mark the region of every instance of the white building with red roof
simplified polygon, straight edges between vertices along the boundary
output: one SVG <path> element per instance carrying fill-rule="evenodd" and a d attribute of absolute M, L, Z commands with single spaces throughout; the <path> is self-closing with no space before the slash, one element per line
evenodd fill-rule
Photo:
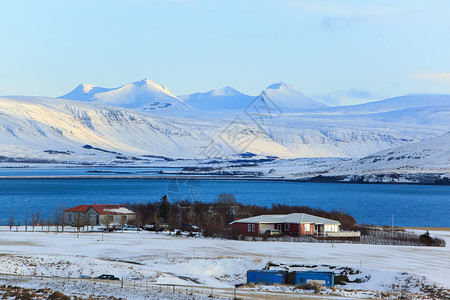
<path fill-rule="evenodd" d="M 80 205 L 64 210 L 64 221 L 66 224 L 81 225 L 104 225 L 108 226 L 112 224 L 126 224 L 131 221 L 135 219 L 135 212 L 131 210 L 124 205 L 118 204 L 94 204 L 90 205 Z"/>

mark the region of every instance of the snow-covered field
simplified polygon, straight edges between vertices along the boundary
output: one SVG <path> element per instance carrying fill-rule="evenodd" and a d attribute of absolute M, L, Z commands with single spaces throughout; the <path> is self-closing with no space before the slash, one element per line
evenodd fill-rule
<path fill-rule="evenodd" d="M 10 232 L 9 227 L 3 226 L 0 230 L 0 273 L 15 275 L 39 275 L 78 278 L 82 275 L 95 276 L 106 273 L 124 278 L 125 283 L 138 279 L 140 283 L 153 284 L 170 284 L 213 288 L 234 290 L 234 284 L 246 283 L 246 271 L 250 269 L 261 269 L 270 261 L 288 267 L 294 265 L 306 265 L 296 269 L 329 269 L 328 265 L 335 266 L 334 271 L 338 272 L 343 267 L 350 267 L 358 273 L 348 277 L 351 279 L 364 279 L 362 283 L 350 283 L 339 287 L 333 292 L 330 288 L 323 293 L 363 297 L 380 295 L 373 291 L 396 291 L 405 290 L 409 292 L 420 293 L 420 287 L 427 285 L 450 289 L 450 231 L 432 232 L 432 236 L 438 236 L 447 240 L 447 248 L 429 247 L 386 246 L 351 244 L 300 243 L 280 242 L 255 242 L 169 236 L 167 233 L 134 232 L 114 233 L 87 232 L 78 234 L 70 229 L 63 233 L 47 232 L 38 232 L 41 228 L 36 227 L 36 232 L 24 232 L 22 226 L 17 233 L 14 226 Z M 19 280 L 1 275 L 0 285 L 14 281 L 18 285 L 39 287 L 39 278 Z M 293 293 L 299 293 L 291 288 L 272 287 L 271 290 Z M 374 293 L 356 292 L 352 290 L 368 290 Z M 63 287 L 65 291 L 69 290 L 66 283 Z M 56 289 L 62 287 L 54 283 Z M 75 283 L 72 291 L 76 292 Z"/>

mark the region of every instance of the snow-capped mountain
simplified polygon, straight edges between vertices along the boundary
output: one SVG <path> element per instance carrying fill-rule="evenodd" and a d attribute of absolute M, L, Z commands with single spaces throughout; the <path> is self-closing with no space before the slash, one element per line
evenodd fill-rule
<path fill-rule="evenodd" d="M 134 156 L 151 155 L 180 158 L 232 157 L 236 154 L 249 152 L 262 156 L 276 156 L 282 158 L 311 157 L 362 157 L 378 151 L 402 145 L 435 135 L 440 131 L 421 125 L 408 127 L 398 126 L 387 128 L 386 124 L 381 124 L 367 120 L 362 123 L 323 118 L 295 117 L 268 119 L 264 126 L 255 123 L 250 119 L 245 119 L 245 113 L 240 114 L 241 122 L 235 119 L 235 115 L 218 118 L 179 117 L 171 115 L 150 114 L 97 103 L 49 98 L 23 97 L 0 97 L 0 157 L 21 157 L 75 161 L 100 161 L 104 163 L 115 159 L 117 155 Z M 103 150 L 94 151 L 93 148 Z"/>
<path fill-rule="evenodd" d="M 220 89 L 211 90 L 207 92 L 203 93 L 196 93 L 188 95 L 178 96 L 181 99 L 185 101 L 185 103 L 193 107 L 198 110 L 204 111 L 221 110 L 242 110 L 250 104 L 254 97 L 242 93 L 231 87 L 227 86 Z"/>
<path fill-rule="evenodd" d="M 256 100 L 265 103 L 269 100 L 276 104 L 281 111 L 287 113 L 300 110 L 307 110 L 323 108 L 329 107 L 324 104 L 314 100 L 308 97 L 292 86 L 282 82 L 268 86 L 266 89 L 265 88 Z"/>
<path fill-rule="evenodd" d="M 123 156 L 136 158 L 160 156 L 191 159 L 211 157 L 231 158 L 249 152 L 259 156 L 275 156 L 281 158 L 312 158 L 321 157 L 356 158 L 369 157 L 360 161 L 359 165 L 370 165 L 370 155 L 385 150 L 402 146 L 436 137 L 450 131 L 450 95 L 421 95 L 401 97 L 354 106 L 330 107 L 309 98 L 293 87 L 283 83 L 270 85 L 257 97 L 253 98 L 228 87 L 183 97 L 187 103 L 172 94 L 166 87 L 147 80 L 143 80 L 112 89 L 83 84 L 59 99 L 36 97 L 0 97 L 0 158 L 7 161 L 18 157 L 62 161 L 83 161 L 107 163 Z M 278 113 L 264 114 L 266 107 L 278 108 Z M 142 111 L 165 110 L 164 114 L 149 114 Z M 351 165 L 341 167 L 350 171 L 359 169 Z M 183 116 L 174 112 L 184 111 Z"/>
<path fill-rule="evenodd" d="M 450 172 L 450 132 L 445 134 L 428 140 L 417 142 L 383 151 L 370 155 L 340 168 L 341 171 L 354 174 L 375 173 L 379 173 L 400 172 L 404 171 L 411 172 L 428 172 L 431 170 L 435 172 Z"/>
<path fill-rule="evenodd" d="M 428 107 L 440 107 L 445 106 L 450 107 L 450 95 L 428 94 L 423 94 L 421 95 L 410 95 L 391 98 L 384 100 L 371 102 L 357 105 L 353 105 L 337 107 L 332 107 L 327 110 L 328 112 L 332 112 L 344 114 L 365 114 L 386 113 L 396 111 L 400 111 Z"/>
<path fill-rule="evenodd" d="M 153 82 L 147 79 L 135 82 L 116 88 L 109 89 L 86 84 L 81 84 L 68 94 L 58 97 L 65 99 L 88 101 L 127 108 L 147 111 L 164 110 L 192 110 L 192 108 L 183 101 L 175 96 L 164 86 Z"/>

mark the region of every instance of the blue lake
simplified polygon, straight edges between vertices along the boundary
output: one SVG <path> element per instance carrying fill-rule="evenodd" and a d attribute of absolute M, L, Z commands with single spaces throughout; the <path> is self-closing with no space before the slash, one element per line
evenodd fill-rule
<path fill-rule="evenodd" d="M 270 205 L 276 203 L 309 206 L 326 210 L 342 209 L 355 217 L 358 223 L 385 225 L 391 225 L 393 214 L 395 226 L 419 226 L 450 227 L 450 186 L 398 185 L 342 184 L 326 183 L 308 183 L 273 181 L 219 180 L 197 180 L 185 181 L 172 179 L 9 179 L 0 180 L 0 222 L 5 225 L 12 212 L 15 219 L 24 222 L 26 209 L 30 220 L 31 213 L 39 211 L 44 216 L 53 215 L 57 207 L 68 208 L 79 204 L 138 203 L 158 200 L 166 193 L 172 201 L 184 199 L 205 201 L 209 202 L 214 201 L 219 193 L 233 193 L 239 202 L 246 204 Z"/>

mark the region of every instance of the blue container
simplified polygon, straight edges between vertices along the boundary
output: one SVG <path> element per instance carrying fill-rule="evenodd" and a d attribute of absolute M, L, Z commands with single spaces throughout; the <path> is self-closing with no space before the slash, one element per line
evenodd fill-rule
<path fill-rule="evenodd" d="M 323 286 L 332 287 L 334 286 L 334 272 L 318 271 L 295 271 L 294 274 L 295 274 L 294 279 L 294 285 L 310 283 L 315 282 L 317 282 L 323 285 Z"/>
<path fill-rule="evenodd" d="M 277 284 L 283 284 L 281 285 L 287 284 L 288 277 L 288 273 L 287 271 L 273 270 L 251 270 L 247 271 L 247 284 L 253 283 L 254 284 L 272 285 Z"/>

